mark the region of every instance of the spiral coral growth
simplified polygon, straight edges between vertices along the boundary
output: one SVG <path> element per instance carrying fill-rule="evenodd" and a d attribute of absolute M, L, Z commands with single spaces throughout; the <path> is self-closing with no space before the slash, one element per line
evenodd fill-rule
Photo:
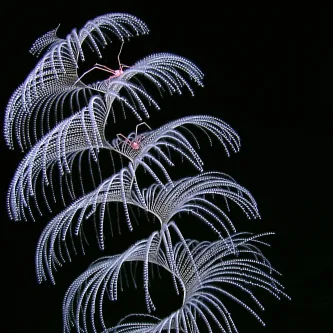
<path fill-rule="evenodd" d="M 251 193 L 228 175 L 217 171 L 204 171 L 204 163 L 199 154 L 200 145 L 197 133 L 203 134 L 210 144 L 218 141 L 227 156 L 240 150 L 240 139 L 236 132 L 222 120 L 208 115 L 196 115 L 179 118 L 153 130 L 146 122 L 138 124 L 136 131 L 126 135 L 115 132 L 111 141 L 105 137 L 106 124 L 116 125 L 116 113 L 121 110 L 123 117 L 129 111 L 139 121 L 149 117 L 150 108 L 160 109 L 156 100 L 144 86 L 147 82 L 161 93 L 180 94 L 185 90 L 194 96 L 194 85 L 203 86 L 203 72 L 188 59 L 169 53 L 152 54 L 130 66 L 121 65 L 117 71 L 101 65 L 95 66 L 112 74 L 105 80 L 85 85 L 77 71 L 84 59 L 87 45 L 101 59 L 103 50 L 115 39 L 123 43 L 132 37 L 149 33 L 146 24 L 132 15 L 117 13 L 103 15 L 90 21 L 79 31 L 75 29 L 64 38 L 58 38 L 56 28 L 37 39 L 30 51 L 41 58 L 36 66 L 10 98 L 5 115 L 4 136 L 10 150 L 17 147 L 28 152 L 16 170 L 7 195 L 8 216 L 15 221 L 32 220 L 46 208 L 52 213 L 52 203 L 60 198 L 66 208 L 51 219 L 44 229 L 37 244 L 35 264 L 38 282 L 56 280 L 55 272 L 80 249 L 84 252 L 86 244 L 85 227 L 95 217 L 94 229 L 99 248 L 103 251 L 108 238 L 105 233 L 105 223 L 111 223 L 108 212 L 119 205 L 123 207 L 124 220 L 123 227 L 133 231 L 133 207 L 154 216 L 159 223 L 159 230 L 154 232 L 146 239 L 140 240 L 120 254 L 101 258 L 95 262 L 70 285 L 63 302 L 63 332 L 153 332 L 212 332 L 214 326 L 225 332 L 238 332 L 224 299 L 232 300 L 264 324 L 256 309 L 263 310 L 263 306 L 254 294 L 255 289 L 263 289 L 275 297 L 288 297 L 276 277 L 277 273 L 259 247 L 268 245 L 262 238 L 272 233 L 255 235 L 238 231 L 228 215 L 230 203 L 240 209 L 248 219 L 260 218 L 257 204 Z M 118 285 L 130 280 L 135 283 L 134 265 L 142 263 L 143 288 L 147 313 L 132 313 L 120 320 L 116 326 L 108 327 L 104 318 L 103 307 L 106 296 L 114 303 L 118 297 Z M 153 314 L 156 309 L 149 287 L 152 267 L 159 267 L 170 274 L 175 290 L 182 295 L 182 306 L 164 318 L 159 318 Z M 212 231 L 216 238 L 212 242 L 186 239 L 177 222 L 181 214 L 187 214 L 201 223 L 201 227 Z M 195 170 L 198 175 L 174 180 L 169 171 L 176 163 L 175 154 Z M 114 172 L 106 176 L 99 157 L 102 150 L 109 152 Z M 94 189 L 87 192 L 81 169 L 86 166 L 82 161 L 85 156 L 88 160 L 88 170 L 93 180 Z M 143 172 L 150 177 L 151 186 L 142 189 L 140 181 Z M 239 289 L 243 293 L 244 300 L 229 290 Z M 117 169 L 115 162 L 117 156 L 121 158 L 121 168 Z M 224 205 L 217 204 L 216 197 L 224 198 Z M 73 181 L 73 174 L 79 174 L 79 184 Z M 72 115 L 65 115 L 68 108 Z"/>

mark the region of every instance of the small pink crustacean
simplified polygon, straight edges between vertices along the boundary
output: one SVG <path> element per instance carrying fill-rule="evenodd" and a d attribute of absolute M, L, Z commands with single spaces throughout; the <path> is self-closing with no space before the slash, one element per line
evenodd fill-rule
<path fill-rule="evenodd" d="M 131 148 L 135 150 L 139 150 L 142 138 L 142 135 L 138 135 L 137 133 L 138 131 L 138 127 L 142 125 L 146 125 L 151 131 L 151 128 L 147 123 L 143 122 L 137 125 L 136 126 L 135 136 L 134 139 L 132 141 L 127 137 L 121 133 L 118 133 L 117 136 L 119 139 L 131 146 Z"/>
<path fill-rule="evenodd" d="M 88 73 L 95 69 L 98 69 L 109 73 L 112 74 L 108 79 L 113 79 L 111 78 L 119 77 L 124 72 L 123 68 L 129 68 L 130 66 L 125 65 L 120 62 L 120 56 L 124 42 L 122 42 L 122 44 L 120 48 L 120 50 L 117 57 L 119 66 L 119 69 L 115 70 L 112 69 L 104 65 L 99 64 L 97 63 L 90 69 L 85 72 L 75 81 L 74 85 L 78 82 Z"/>

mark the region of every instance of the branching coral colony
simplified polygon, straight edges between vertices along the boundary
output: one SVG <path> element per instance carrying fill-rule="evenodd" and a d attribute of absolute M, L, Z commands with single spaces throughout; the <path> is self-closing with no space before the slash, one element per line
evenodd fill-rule
<path fill-rule="evenodd" d="M 36 270 L 38 282 L 49 280 L 55 284 L 54 272 L 87 244 L 83 225 L 92 224 L 100 249 L 104 249 L 106 228 L 120 227 L 119 211 L 116 222 L 111 221 L 112 211 L 120 205 L 123 209 L 126 228 L 133 230 L 132 222 L 143 218 L 135 213 L 139 210 L 154 215 L 161 227 L 146 239 L 141 239 L 121 254 L 100 258 L 70 285 L 63 302 L 63 332 L 160 332 L 164 330 L 180 332 L 211 332 L 215 326 L 223 332 L 238 332 L 225 303 L 227 298 L 245 309 L 264 325 L 256 311 L 264 308 L 253 293 L 257 289 L 264 289 L 277 298 L 288 297 L 274 276 L 278 274 L 261 251 L 260 247 L 267 245 L 262 239 L 271 233 L 255 235 L 245 232 L 238 233 L 224 210 L 229 210 L 228 203 L 234 202 L 248 218 L 259 218 L 257 205 L 250 192 L 229 176 L 220 172 L 204 172 L 202 160 L 197 152 L 199 135 L 219 141 L 227 155 L 231 152 L 239 152 L 240 139 L 232 128 L 221 120 L 208 115 L 189 116 L 172 121 L 156 129 L 152 129 L 145 123 L 127 136 L 116 131 L 116 115 L 133 114 L 140 123 L 149 116 L 147 107 L 160 109 L 152 94 L 144 88 L 155 86 L 160 93 L 181 94 L 185 88 L 193 95 L 193 85 L 202 86 L 203 74 L 191 61 L 170 53 L 153 54 L 130 66 L 122 66 L 117 70 L 111 70 L 102 64 L 93 67 L 110 73 L 109 79 L 86 85 L 78 74 L 79 64 L 84 62 L 88 47 L 101 59 L 101 49 L 109 45 L 113 39 L 123 43 L 132 37 L 148 33 L 148 28 L 141 20 L 129 14 L 111 13 L 90 20 L 80 31 L 74 30 L 63 39 L 56 36 L 57 28 L 37 39 L 30 51 L 41 58 L 35 68 L 13 94 L 6 109 L 4 135 L 9 148 L 17 147 L 28 152 L 18 167 L 9 188 L 7 202 L 9 217 L 14 220 L 32 220 L 46 208 L 51 212 L 52 202 L 60 199 L 66 207 L 48 223 L 41 235 L 36 250 Z M 103 317 L 104 296 L 115 302 L 118 296 L 118 286 L 129 281 L 137 281 L 136 269 L 138 262 L 142 262 L 143 285 L 147 314 L 134 313 L 125 317 L 114 327 L 108 327 Z M 149 290 L 152 268 L 163 269 L 170 274 L 175 288 L 183 300 L 180 308 L 164 318 L 154 316 L 155 305 Z M 217 240 L 213 242 L 185 239 L 177 224 L 177 216 L 183 213 L 189 214 L 215 233 Z M 167 171 L 176 163 L 173 159 L 175 154 L 199 172 L 196 176 L 173 180 Z M 143 172 L 150 177 L 151 186 L 144 188 L 139 184 Z M 110 153 L 110 161 L 104 169 L 100 157 L 102 150 Z M 105 133 L 107 122 L 115 131 L 113 140 L 107 140 Z M 93 182 L 93 191 L 87 191 L 85 174 L 87 170 Z M 223 197 L 225 204 L 218 206 L 215 197 Z M 238 288 L 244 300 L 233 294 Z M 116 167 L 115 159 L 118 154 L 121 165 Z"/>

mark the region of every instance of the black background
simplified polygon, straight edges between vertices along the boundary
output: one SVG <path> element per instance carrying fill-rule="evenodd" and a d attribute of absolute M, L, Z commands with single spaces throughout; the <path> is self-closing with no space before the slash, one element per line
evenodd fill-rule
<path fill-rule="evenodd" d="M 206 170 L 217 170 L 228 173 L 252 192 L 258 203 L 262 217 L 261 221 L 235 221 L 238 230 L 258 232 L 275 231 L 276 235 L 270 239 L 273 248 L 268 251 L 273 266 L 283 273 L 281 280 L 292 299 L 279 301 L 263 296 L 266 310 L 261 317 L 268 325 L 264 329 L 235 306 L 233 317 L 241 332 L 317 332 L 330 331 L 332 327 L 328 313 L 332 262 L 330 253 L 331 195 L 332 91 L 332 46 L 329 23 L 324 8 L 320 14 L 313 8 L 269 7 L 236 5 L 232 8 L 222 4 L 220 8 L 208 1 L 181 7 L 179 2 L 163 2 L 129 1 L 124 4 L 108 1 L 87 4 L 63 2 L 17 5 L 13 1 L 2 12 L 2 32 L 1 107 L 3 113 L 10 95 L 32 69 L 36 61 L 27 51 L 36 38 L 60 24 L 59 35 L 64 36 L 75 27 L 79 29 L 87 20 L 108 12 L 124 12 L 134 14 L 147 23 L 152 33 L 126 44 L 122 54 L 122 63 L 130 64 L 151 53 L 167 51 L 187 57 L 200 67 L 205 74 L 205 88 L 195 88 L 196 96 L 166 97 L 160 102 L 161 112 L 152 111 L 149 124 L 156 127 L 169 120 L 195 113 L 214 115 L 229 123 L 241 136 L 242 146 L 240 153 L 227 159 L 217 145 L 211 151 L 207 146 L 202 153 Z M 35 223 L 12 223 L 7 217 L 5 209 L 5 194 L 16 167 L 23 155 L 19 152 L 9 152 L 2 138 L 1 152 L 2 194 L 2 222 L 1 301 L 2 307 L 1 332 L 62 332 L 61 303 L 69 283 L 100 253 L 92 251 L 89 256 L 76 258 L 58 273 L 56 286 L 37 284 L 34 269 L 35 248 L 38 237 L 49 217 Z M 122 299 L 118 309 L 131 311 L 132 303 Z M 125 245 L 121 238 L 112 241 L 115 248 Z M 172 296 L 166 295 L 161 307 L 173 301 Z M 114 57 L 107 64 L 114 69 L 117 64 Z M 184 236 L 192 227 L 183 225 Z M 121 130 L 126 133 L 134 129 L 125 126 Z"/>

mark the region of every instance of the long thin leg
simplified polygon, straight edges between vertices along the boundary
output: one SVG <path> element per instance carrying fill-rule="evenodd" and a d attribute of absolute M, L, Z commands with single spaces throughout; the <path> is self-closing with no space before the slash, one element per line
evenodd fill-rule
<path fill-rule="evenodd" d="M 132 67 L 121 63 L 120 61 L 120 57 L 124 43 L 123 41 L 120 48 L 120 50 L 117 57 L 118 61 L 119 68 L 121 71 L 123 67 L 129 68 Z M 114 75 L 116 71 L 117 70 L 112 70 L 108 67 L 107 66 L 96 63 L 95 66 L 101 66 L 99 67 L 104 68 L 109 70 L 113 72 Z"/>
<path fill-rule="evenodd" d="M 115 70 L 113 70 L 110 68 L 104 65 L 96 63 L 94 66 L 96 68 L 103 70 L 103 69 L 113 74 L 114 74 Z"/>
<path fill-rule="evenodd" d="M 119 136 L 125 139 L 125 141 L 128 140 L 129 142 L 129 139 L 121 133 L 118 133 L 117 136 L 119 139 Z"/>
<path fill-rule="evenodd" d="M 136 126 L 136 136 L 137 138 L 137 134 L 138 128 L 139 126 L 144 124 L 145 126 L 146 124 L 146 128 L 147 127 L 151 130 L 152 130 L 150 126 L 145 122 L 143 122 L 137 125 Z"/>
<path fill-rule="evenodd" d="M 124 138 L 126 143 L 128 143 L 130 146 L 132 142 L 125 136 L 121 133 L 118 133 L 117 136 L 120 140 L 120 137 Z"/>
<path fill-rule="evenodd" d="M 124 43 L 125 42 L 122 42 L 119 53 L 118 52 L 118 56 L 117 59 L 118 57 L 118 62 L 120 70 L 123 71 L 124 66 L 126 68 L 130 68 L 131 66 L 123 64 L 120 62 L 120 57 Z"/>
<path fill-rule="evenodd" d="M 121 54 L 124 43 L 124 42 L 123 40 L 117 57 L 119 66 L 119 69 L 122 70 L 123 66 L 120 61 L 120 54 Z"/>
<path fill-rule="evenodd" d="M 95 64 L 92 68 L 83 73 L 75 82 L 74 85 L 79 81 L 88 73 L 95 69 L 97 69 L 105 71 L 114 75 L 115 75 L 115 71 L 111 69 L 106 66 L 101 65 L 97 64 Z"/>

